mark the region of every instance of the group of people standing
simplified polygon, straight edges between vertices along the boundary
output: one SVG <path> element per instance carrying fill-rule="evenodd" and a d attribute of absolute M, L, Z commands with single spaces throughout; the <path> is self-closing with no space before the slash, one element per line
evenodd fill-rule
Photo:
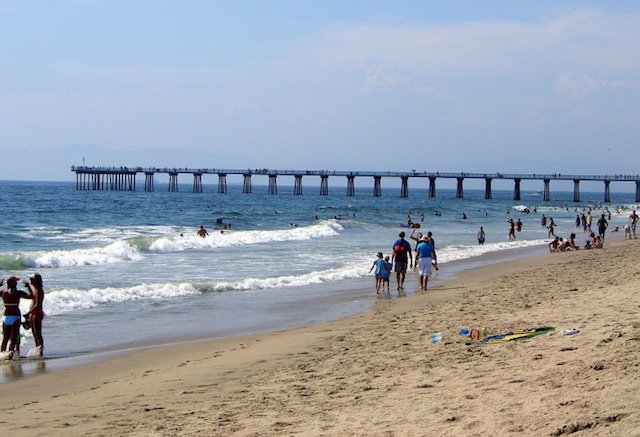
<path fill-rule="evenodd" d="M 39 358 L 43 356 L 42 322 L 45 314 L 43 310 L 44 292 L 42 277 L 36 272 L 29 279 L 22 282 L 28 291 L 21 290 L 17 288 L 20 278 L 11 275 L 6 281 L 6 288 L 0 292 L 4 305 L 4 311 L 2 319 L 2 341 L 0 351 L 4 359 L 20 358 L 20 327 L 31 329 L 35 343 L 35 353 Z M 31 304 L 27 312 L 22 315 L 19 307 L 20 299 L 31 299 Z M 0 278 L 0 286 L 4 285 L 5 280 Z M 21 321 L 23 316 L 25 320 Z"/>
<path fill-rule="evenodd" d="M 404 288 L 404 284 L 406 277 L 407 269 L 416 269 L 419 275 L 419 287 L 420 291 L 426 291 L 432 268 L 438 269 L 437 264 L 437 258 L 435 250 L 435 242 L 430 231 L 425 235 L 418 233 L 414 236 L 416 228 L 414 227 L 409 238 L 415 241 L 415 248 L 405 239 L 406 235 L 404 231 L 399 233 L 399 238 L 393 243 L 392 250 L 391 262 L 389 262 L 389 255 L 384 258 L 382 252 L 378 252 L 376 259 L 371 267 L 370 272 L 375 269 L 376 285 L 376 293 L 380 293 L 380 290 L 389 292 L 389 280 L 392 270 L 396 272 L 397 289 L 400 293 Z"/>

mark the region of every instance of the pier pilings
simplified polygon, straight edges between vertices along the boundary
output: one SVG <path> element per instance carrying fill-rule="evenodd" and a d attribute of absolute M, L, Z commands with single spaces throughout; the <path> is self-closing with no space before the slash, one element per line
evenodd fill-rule
<path fill-rule="evenodd" d="M 203 175 L 213 174 L 218 176 L 218 193 L 227 194 L 227 174 L 243 176 L 243 193 L 252 193 L 252 177 L 256 175 L 268 176 L 268 194 L 277 194 L 277 176 L 294 176 L 294 195 L 302 195 L 302 176 L 320 177 L 320 195 L 329 195 L 329 176 L 347 177 L 347 196 L 355 196 L 355 177 L 373 177 L 373 196 L 378 197 L 382 196 L 382 178 L 400 178 L 400 197 L 409 197 L 409 179 L 424 178 L 429 180 L 428 198 L 436 198 L 436 179 L 456 179 L 456 197 L 461 199 L 464 195 L 463 183 L 465 179 L 485 179 L 485 199 L 492 200 L 492 184 L 494 179 L 510 179 L 514 181 L 513 199 L 521 200 L 521 180 L 543 181 L 543 201 L 551 201 L 550 181 L 573 181 L 573 202 L 580 202 L 580 183 L 584 181 L 596 181 L 604 183 L 604 202 L 611 202 L 611 182 L 635 183 L 635 201 L 640 203 L 640 175 L 575 175 L 543 174 L 466 173 L 421 172 L 414 170 L 410 172 L 350 171 L 250 169 L 239 170 L 214 169 L 118 167 L 100 167 L 72 166 L 71 170 L 76 173 L 76 190 L 103 190 L 136 191 L 136 173 L 145 173 L 144 191 L 155 191 L 155 174 L 166 174 L 169 178 L 168 191 L 178 191 L 179 187 L 178 179 L 180 174 L 191 174 L 193 178 L 193 192 L 200 193 L 204 190 Z"/>

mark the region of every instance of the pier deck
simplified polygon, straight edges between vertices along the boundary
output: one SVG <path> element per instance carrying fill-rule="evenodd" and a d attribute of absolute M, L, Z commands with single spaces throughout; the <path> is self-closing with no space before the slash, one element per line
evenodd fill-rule
<path fill-rule="evenodd" d="M 520 185 L 522 180 L 538 180 L 543 182 L 543 200 L 550 200 L 550 181 L 572 181 L 574 188 L 574 201 L 580 201 L 580 193 L 579 186 L 581 181 L 598 181 L 604 184 L 604 202 L 610 202 L 610 182 L 628 182 L 635 183 L 635 201 L 640 203 L 640 175 L 598 175 L 542 174 L 533 173 L 525 174 L 508 173 L 422 172 L 413 170 L 408 172 L 360 171 L 273 169 L 250 169 L 182 168 L 104 167 L 72 166 L 71 170 L 76 173 L 76 190 L 136 190 L 136 177 L 138 173 L 145 174 L 145 191 L 155 191 L 154 174 L 165 174 L 169 176 L 168 191 L 178 191 L 178 175 L 191 175 L 193 179 L 193 192 L 203 192 L 202 175 L 218 175 L 218 193 L 227 193 L 227 183 L 226 179 L 228 175 L 241 175 L 243 179 L 243 193 L 252 193 L 252 176 L 267 176 L 270 194 L 277 194 L 277 177 L 282 176 L 294 177 L 294 194 L 299 195 L 303 193 L 302 178 L 306 177 L 320 177 L 320 195 L 329 195 L 329 177 L 345 177 L 347 181 L 347 195 L 351 196 L 355 195 L 355 178 L 372 178 L 374 182 L 373 196 L 381 196 L 382 178 L 397 178 L 401 179 L 400 197 L 409 197 L 409 180 L 413 178 L 424 178 L 429 179 L 428 197 L 436 197 L 436 179 L 457 179 L 456 197 L 460 198 L 464 196 L 463 183 L 465 179 L 485 179 L 485 198 L 492 199 L 492 180 L 514 180 L 514 200 L 520 200 Z"/>

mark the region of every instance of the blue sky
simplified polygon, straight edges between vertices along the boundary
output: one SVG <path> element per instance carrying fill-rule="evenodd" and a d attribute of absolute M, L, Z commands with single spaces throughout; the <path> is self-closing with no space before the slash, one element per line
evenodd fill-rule
<path fill-rule="evenodd" d="M 17 164 L 5 170 L 2 179 L 72 180 L 71 164 L 100 165 L 360 170 L 570 173 L 639 173 L 635 160 L 640 126 L 640 1 L 613 1 L 190 1 L 47 0 L 22 2 L 0 0 L 0 154 Z"/>

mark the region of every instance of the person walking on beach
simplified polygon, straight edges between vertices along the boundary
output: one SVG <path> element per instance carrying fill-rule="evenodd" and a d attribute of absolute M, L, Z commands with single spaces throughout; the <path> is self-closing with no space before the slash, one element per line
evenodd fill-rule
<path fill-rule="evenodd" d="M 5 357 L 3 353 L 3 358 L 11 359 L 18 348 L 18 341 L 21 323 L 21 315 L 19 307 L 19 302 L 21 298 L 29 299 L 30 297 L 26 292 L 17 289 L 17 285 L 20 278 L 12 276 L 6 280 L 7 288 L 0 292 L 5 307 L 4 314 L 2 318 L 2 341 L 0 351 L 4 353 L 8 349 L 9 354 Z M 4 284 L 4 279 L 0 279 L 0 286 Z"/>
<path fill-rule="evenodd" d="M 426 237 L 426 241 L 431 244 L 434 248 L 433 256 L 432 261 L 433 266 L 436 270 L 437 271 L 439 270 L 437 258 L 435 250 L 435 240 L 433 239 L 433 235 L 431 231 L 428 231 Z M 414 267 L 416 263 L 417 265 L 417 254 L 416 257 L 416 261 L 414 264 Z"/>
<path fill-rule="evenodd" d="M 548 230 L 548 237 L 554 236 L 554 237 L 556 236 L 554 232 L 555 227 L 555 223 L 553 219 L 550 216 L 548 226 L 547 225 Z"/>
<path fill-rule="evenodd" d="M 417 233 L 417 236 L 414 236 L 415 228 L 413 228 L 409 238 L 415 241 L 414 254 L 415 252 L 415 259 L 417 259 L 417 246 L 420 242 L 423 236 L 424 235 L 420 232 Z M 415 266 L 414 264 L 414 268 L 417 268 L 417 262 Z"/>
<path fill-rule="evenodd" d="M 630 222 L 631 226 L 631 234 L 633 235 L 633 239 L 636 239 L 636 225 L 639 219 L 639 216 L 637 215 L 635 210 L 633 210 L 631 215 L 629 217 Z"/>
<path fill-rule="evenodd" d="M 374 260 L 373 264 L 370 269 L 369 273 L 375 269 L 375 282 L 376 294 L 379 294 L 382 282 L 383 271 L 388 271 L 387 265 L 383 257 L 383 253 L 378 251 L 376 260 Z"/>
<path fill-rule="evenodd" d="M 605 214 L 602 214 L 600 218 L 597 222 L 598 229 L 599 233 L 599 235 L 603 240 L 605 237 L 606 229 L 608 226 L 608 222 L 605 217 Z"/>
<path fill-rule="evenodd" d="M 479 232 L 478 230 L 477 237 L 478 243 L 479 245 L 483 245 L 485 241 L 485 231 L 484 231 L 482 226 L 481 225 Z"/>
<path fill-rule="evenodd" d="M 388 255 L 384 257 L 385 264 L 387 268 L 382 271 L 382 277 L 381 279 L 382 283 L 381 287 L 383 292 L 389 293 L 390 291 L 390 275 L 393 268 L 392 264 L 389 261 L 389 257 Z"/>
<path fill-rule="evenodd" d="M 42 322 L 44 317 L 43 306 L 44 295 L 45 295 L 42 278 L 39 273 L 35 273 L 29 278 L 29 282 L 25 281 L 23 282 L 32 297 L 32 302 L 28 312 L 24 315 L 29 317 L 30 328 L 33 334 L 36 350 L 36 354 L 41 357 L 43 356 L 43 349 Z"/>
<path fill-rule="evenodd" d="M 430 274 L 431 274 L 432 261 L 435 257 L 435 249 L 427 237 L 423 237 L 422 241 L 418 245 L 418 250 L 417 259 L 419 274 L 419 286 L 421 291 L 426 291 Z"/>
<path fill-rule="evenodd" d="M 394 266 L 396 274 L 398 290 L 403 290 L 406 273 L 408 267 L 413 268 L 413 256 L 410 245 L 404 238 L 406 234 L 403 231 L 399 233 L 399 238 L 394 243 L 392 249 L 392 262 Z"/>
<path fill-rule="evenodd" d="M 205 228 L 201 225 L 199 230 L 197 231 L 197 235 L 203 238 L 204 238 L 209 235 Z"/>

